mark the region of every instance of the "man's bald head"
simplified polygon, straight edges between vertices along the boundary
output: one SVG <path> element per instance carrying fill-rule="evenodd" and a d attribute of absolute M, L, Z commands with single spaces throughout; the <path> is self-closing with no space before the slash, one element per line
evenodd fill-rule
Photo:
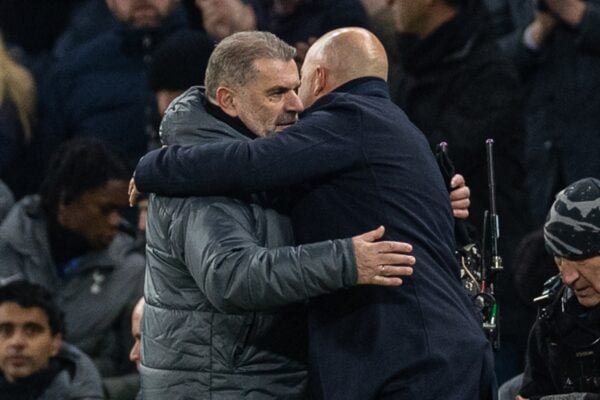
<path fill-rule="evenodd" d="M 310 106 L 315 100 L 347 82 L 362 77 L 375 77 L 387 80 L 388 68 L 387 56 L 384 47 L 374 34 L 362 28 L 340 28 L 332 31 L 324 35 L 312 45 L 307 54 L 302 69 L 302 83 L 299 94 L 305 106 Z"/>

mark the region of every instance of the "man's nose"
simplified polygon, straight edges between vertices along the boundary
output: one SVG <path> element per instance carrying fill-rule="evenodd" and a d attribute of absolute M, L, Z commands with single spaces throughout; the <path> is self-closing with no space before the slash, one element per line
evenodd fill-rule
<path fill-rule="evenodd" d="M 562 280 L 565 285 L 570 286 L 580 277 L 579 272 L 576 267 L 567 262 L 563 262 L 559 268 Z"/>
<path fill-rule="evenodd" d="M 130 361 L 135 363 L 136 362 L 140 360 L 140 342 L 136 340 L 136 341 L 131 349 L 129 356 Z"/>
<path fill-rule="evenodd" d="M 22 348 L 26 346 L 27 340 L 26 335 L 22 331 L 17 329 L 13 333 L 8 340 L 8 343 L 10 347 L 17 348 Z"/>
<path fill-rule="evenodd" d="M 299 113 L 303 111 L 304 109 L 302 102 L 299 97 L 295 91 L 291 91 L 287 94 L 286 99 L 286 111 Z"/>

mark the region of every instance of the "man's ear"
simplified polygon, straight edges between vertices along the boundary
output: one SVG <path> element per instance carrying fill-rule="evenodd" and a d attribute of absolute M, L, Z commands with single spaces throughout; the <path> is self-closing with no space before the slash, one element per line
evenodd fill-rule
<path fill-rule="evenodd" d="M 52 342 L 52 350 L 51 355 L 52 357 L 56 356 L 59 352 L 62 346 L 62 334 L 58 333 L 53 337 Z"/>
<path fill-rule="evenodd" d="M 329 75 L 327 69 L 318 64 L 315 70 L 313 78 L 314 79 L 313 86 L 313 96 L 317 98 L 323 95 L 328 83 Z"/>
<path fill-rule="evenodd" d="M 216 91 L 215 101 L 221 110 L 231 117 L 238 117 L 238 111 L 236 107 L 236 102 L 235 93 L 230 89 L 226 87 L 219 86 Z"/>

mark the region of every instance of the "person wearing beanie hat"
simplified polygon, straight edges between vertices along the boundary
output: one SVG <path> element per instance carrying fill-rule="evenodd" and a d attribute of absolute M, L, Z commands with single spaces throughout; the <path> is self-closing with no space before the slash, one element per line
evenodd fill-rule
<path fill-rule="evenodd" d="M 578 181 L 566 188 L 557 195 L 548 215 L 544 229 L 545 244 L 549 252 L 556 257 L 565 258 L 571 260 L 582 260 L 596 256 L 600 256 L 600 180 L 593 178 L 587 178 Z"/>
<path fill-rule="evenodd" d="M 531 330 L 526 358 L 526 366 L 518 399 L 600 399 L 600 180 L 593 178 L 585 178 L 574 183 L 558 193 L 548 214 L 544 228 L 544 238 L 546 249 L 553 257 L 560 273 L 547 282 L 544 294 L 536 299 L 542 304 L 536 321 Z"/>
<path fill-rule="evenodd" d="M 203 32 L 186 30 L 176 32 L 163 41 L 155 50 L 149 66 L 148 78 L 150 86 L 156 97 L 159 112 L 162 116 L 171 101 L 192 86 L 199 86 L 204 84 L 204 77 L 209 58 L 215 45 L 214 41 Z"/>

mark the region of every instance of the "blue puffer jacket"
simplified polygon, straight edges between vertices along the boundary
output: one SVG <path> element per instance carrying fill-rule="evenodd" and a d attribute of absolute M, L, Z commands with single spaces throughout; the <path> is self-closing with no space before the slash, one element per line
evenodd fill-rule
<path fill-rule="evenodd" d="M 186 28 L 187 24 L 183 10 L 178 10 L 165 19 L 159 28 L 135 29 L 123 26 L 116 26 L 87 43 L 79 46 L 56 61 L 48 75 L 47 84 L 40 88 L 40 105 L 42 133 L 33 141 L 38 157 L 49 158 L 52 151 L 63 141 L 73 137 L 90 136 L 104 140 L 121 149 L 133 166 L 146 151 L 158 124 L 153 94 L 147 80 L 147 68 L 152 52 L 160 42 L 174 32 Z"/>

